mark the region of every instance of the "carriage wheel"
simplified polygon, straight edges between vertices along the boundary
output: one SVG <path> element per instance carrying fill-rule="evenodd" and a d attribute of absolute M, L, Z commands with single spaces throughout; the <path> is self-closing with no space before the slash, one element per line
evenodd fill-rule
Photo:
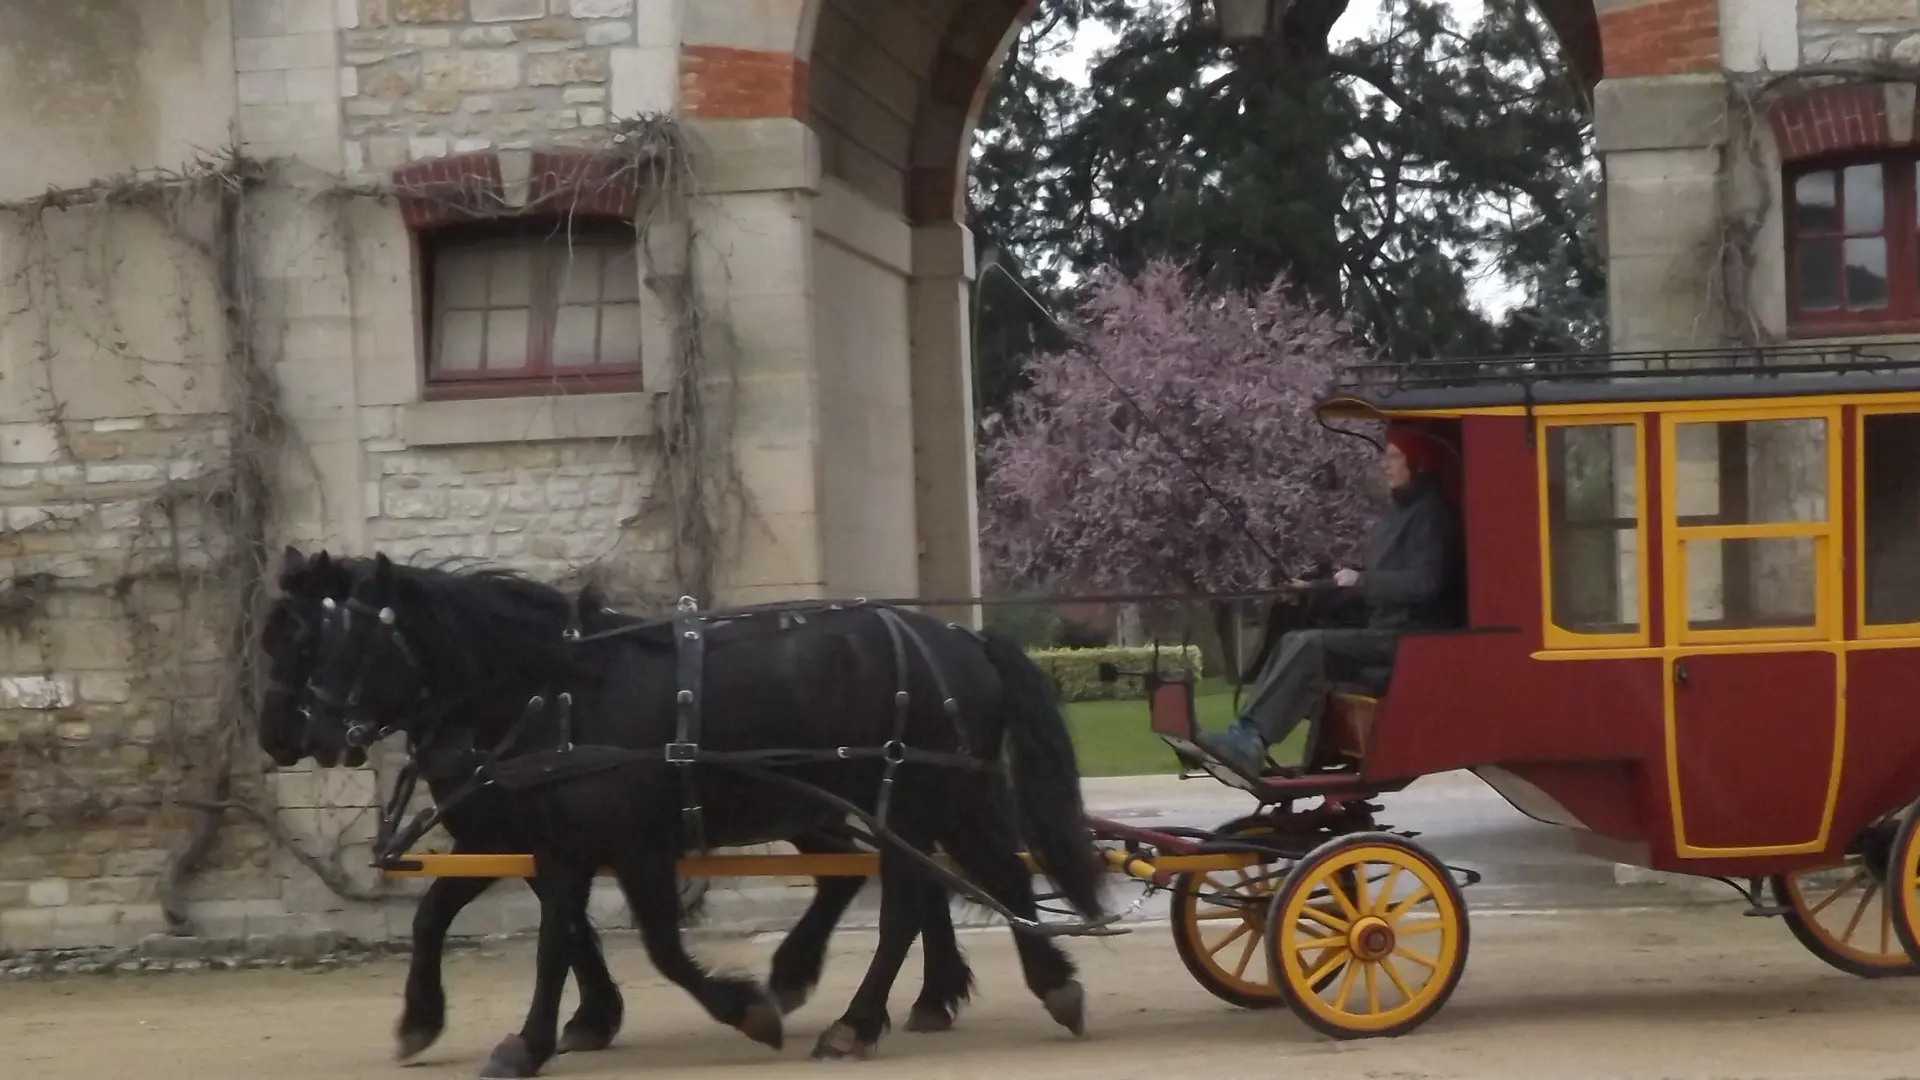
<path fill-rule="evenodd" d="M 1171 884 L 1171 926 L 1177 953 L 1189 972 L 1209 993 L 1235 1006 L 1251 1009 L 1275 1008 L 1282 1002 L 1263 957 L 1268 905 L 1286 870 L 1278 861 L 1264 861 L 1237 871 L 1189 872 L 1178 875 Z M 1254 838 L 1274 835 L 1272 824 L 1259 816 L 1232 820 L 1214 831 L 1222 839 Z"/>
<path fill-rule="evenodd" d="M 1886 889 L 1887 869 L 1886 854 L 1897 820 L 1871 826 L 1862 839 L 1862 852 L 1850 854 L 1843 865 L 1772 877 L 1769 885 L 1778 902 L 1790 909 L 1782 916 L 1792 934 L 1815 956 L 1839 970 L 1864 978 L 1920 975 L 1920 966 L 1909 956 L 1894 928 L 1894 912 Z"/>
<path fill-rule="evenodd" d="M 1885 893 L 1890 904 L 1893 929 L 1911 961 L 1920 964 L 1920 802 L 1916 802 L 1902 813 L 1887 862 L 1887 886 Z"/>
<path fill-rule="evenodd" d="M 1419 846 L 1402 837 L 1370 831 L 1325 842 L 1297 863 L 1271 904 L 1266 939 L 1270 965 L 1282 997 L 1300 1018 L 1321 1033 L 1341 1039 L 1401 1034 L 1418 1027 L 1442 1007 L 1458 983 L 1467 955 L 1469 929 L 1464 901 L 1450 871 Z"/>

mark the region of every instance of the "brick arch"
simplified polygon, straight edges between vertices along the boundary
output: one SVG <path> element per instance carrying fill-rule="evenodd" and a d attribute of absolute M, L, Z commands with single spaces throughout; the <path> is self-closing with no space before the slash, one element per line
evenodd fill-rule
<path fill-rule="evenodd" d="M 1769 108 L 1768 117 L 1782 164 L 1914 144 L 1915 87 L 1909 83 L 1862 83 L 1817 87 L 1774 102 Z"/>
<path fill-rule="evenodd" d="M 1038 0 L 902 0 L 886 5 L 864 6 L 869 0 L 806 0 L 794 38 L 809 49 L 794 61 L 811 72 L 806 100 L 794 113 L 808 120 L 821 138 L 823 170 L 919 225 L 959 218 L 973 128 L 993 76 Z"/>

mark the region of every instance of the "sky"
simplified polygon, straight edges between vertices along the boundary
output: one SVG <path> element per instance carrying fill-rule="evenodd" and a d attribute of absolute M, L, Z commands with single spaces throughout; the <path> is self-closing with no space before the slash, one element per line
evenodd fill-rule
<path fill-rule="evenodd" d="M 1071 49 L 1049 65 L 1054 73 L 1084 85 L 1086 75 L 1096 53 L 1113 43 L 1115 37 L 1104 25 L 1084 24 Z M 1381 20 L 1385 7 L 1384 0 L 1351 0 L 1346 12 L 1333 28 L 1331 43 L 1345 42 L 1363 36 Z M 1485 310 L 1497 316 L 1518 302 L 1521 297 L 1514 286 L 1496 274 L 1490 272 L 1472 284 L 1469 293 L 1473 300 Z M 1447 6 L 1452 9 L 1456 20 L 1463 25 L 1478 19 L 1484 10 L 1481 0 L 1449 0 Z"/>

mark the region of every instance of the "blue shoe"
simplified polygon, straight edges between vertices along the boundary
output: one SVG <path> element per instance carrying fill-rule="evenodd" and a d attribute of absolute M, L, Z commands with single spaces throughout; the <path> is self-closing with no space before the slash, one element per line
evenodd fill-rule
<path fill-rule="evenodd" d="M 1237 721 L 1219 734 L 1202 730 L 1195 732 L 1194 743 L 1223 763 L 1249 776 L 1260 777 L 1267 769 L 1267 746 L 1254 725 L 1245 721 Z"/>

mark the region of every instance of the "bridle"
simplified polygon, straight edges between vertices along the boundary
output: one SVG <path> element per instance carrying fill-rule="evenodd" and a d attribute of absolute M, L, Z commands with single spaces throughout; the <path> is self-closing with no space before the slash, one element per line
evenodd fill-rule
<path fill-rule="evenodd" d="M 338 616 L 340 633 L 350 633 L 355 613 L 373 618 L 381 630 L 374 648 L 367 648 L 360 656 L 345 698 L 337 697 L 310 677 L 305 691 L 323 706 L 350 716 L 359 712 L 369 671 L 381 645 L 392 648 L 415 675 L 420 676 L 418 698 L 425 702 L 431 695 L 425 678 L 426 670 L 407 638 L 397 625 L 397 612 L 390 606 L 376 608 L 350 595 L 343 603 L 328 596 L 322 600 L 323 624 Z M 365 749 L 386 738 L 407 725 L 399 722 L 383 724 L 361 717 L 348 719 L 345 737 L 349 746 Z"/>

